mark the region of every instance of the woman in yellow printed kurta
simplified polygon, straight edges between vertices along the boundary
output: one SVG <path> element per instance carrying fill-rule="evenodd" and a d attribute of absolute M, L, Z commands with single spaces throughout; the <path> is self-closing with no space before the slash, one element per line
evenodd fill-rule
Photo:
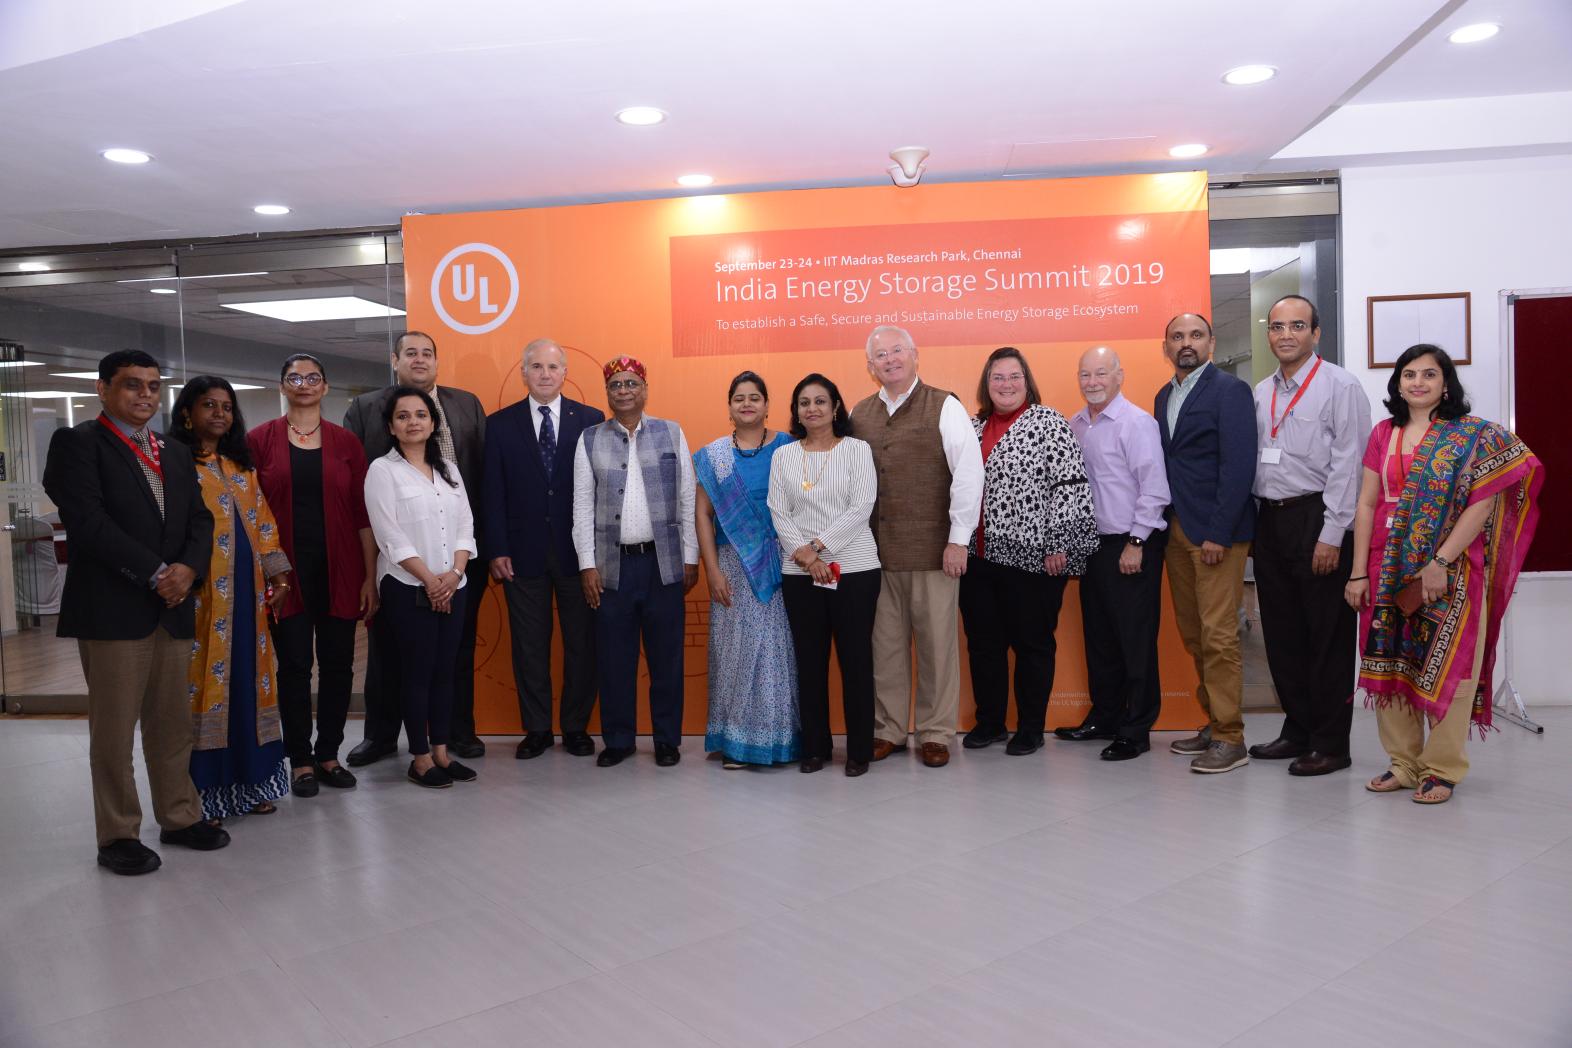
<path fill-rule="evenodd" d="M 193 729 L 192 778 L 202 798 L 204 819 L 217 820 L 249 813 L 265 814 L 276 810 L 272 802 L 289 791 L 289 778 L 282 746 L 276 694 L 276 662 L 267 625 L 267 608 L 282 603 L 290 567 L 281 547 L 274 518 L 263 497 L 246 445 L 244 424 L 231 385 L 221 378 L 202 376 L 187 382 L 172 411 L 174 437 L 193 446 L 201 492 L 216 522 L 210 564 L 196 596 L 196 632 L 189 675 Z"/>

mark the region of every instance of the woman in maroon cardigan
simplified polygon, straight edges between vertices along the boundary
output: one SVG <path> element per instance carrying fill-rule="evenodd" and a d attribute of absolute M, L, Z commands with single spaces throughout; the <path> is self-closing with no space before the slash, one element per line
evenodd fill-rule
<path fill-rule="evenodd" d="M 285 747 L 292 769 L 292 793 L 302 797 L 316 796 L 320 783 L 343 790 L 357 785 L 355 777 L 338 762 L 352 688 L 356 620 L 372 618 L 377 606 L 374 572 L 376 551 L 363 496 L 367 464 L 361 442 L 346 429 L 323 420 L 319 406 L 329 387 L 321 361 L 307 354 L 289 356 L 281 371 L 281 391 L 289 405 L 286 415 L 250 430 L 248 441 L 263 491 L 276 516 L 283 548 L 296 570 L 296 584 L 286 598 L 271 629 L 279 664 L 279 704 Z M 312 746 L 311 674 L 314 650 L 318 666 L 317 739 Z"/>

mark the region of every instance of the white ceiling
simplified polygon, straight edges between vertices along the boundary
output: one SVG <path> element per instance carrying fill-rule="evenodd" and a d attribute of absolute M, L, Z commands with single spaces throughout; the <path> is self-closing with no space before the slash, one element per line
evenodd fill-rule
<path fill-rule="evenodd" d="M 1348 156 L 1347 142 L 1325 130 L 1345 110 L 1461 97 L 1572 94 L 1572 4 L 1565 0 L 1304 0 L 1295 4 L 1154 0 L 1078 4 L 988 0 L 959 4 L 811 0 L 771 5 L 721 0 L 595 0 L 574 4 L 407 0 L 75 0 L 3 0 L 0 12 L 0 248 L 189 238 L 269 231 L 392 225 L 404 214 L 672 194 L 678 173 L 708 171 L 725 191 L 881 182 L 890 148 L 915 143 L 932 149 L 928 181 L 1204 168 L 1229 173 L 1324 166 L 1318 159 Z M 1471 50 L 1444 44 L 1438 35 L 1478 13 L 1499 17 L 1508 30 Z M 1224 70 L 1251 61 L 1279 66 L 1277 80 L 1247 89 L 1221 84 Z M 623 128 L 611 114 L 629 104 L 655 104 L 672 114 L 663 127 Z M 96 152 L 113 145 L 145 149 L 157 160 L 137 168 L 107 164 Z M 1168 146 L 1198 140 L 1213 148 L 1201 161 L 1169 161 Z M 249 210 L 263 201 L 291 205 L 292 215 L 264 220 Z M 1323 136 L 1289 148 L 1312 126 Z"/>

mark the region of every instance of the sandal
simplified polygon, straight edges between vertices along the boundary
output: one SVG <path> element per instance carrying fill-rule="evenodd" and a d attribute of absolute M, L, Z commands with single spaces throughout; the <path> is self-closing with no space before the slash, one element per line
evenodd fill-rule
<path fill-rule="evenodd" d="M 723 769 L 730 770 L 738 770 L 744 768 L 745 764 L 741 762 L 734 761 L 727 759 L 722 762 Z"/>
<path fill-rule="evenodd" d="M 278 809 L 272 802 L 264 801 L 254 806 L 248 814 L 263 815 L 275 813 Z"/>
<path fill-rule="evenodd" d="M 1426 776 L 1419 787 L 1414 793 L 1412 798 L 1415 803 L 1432 805 L 1444 803 L 1451 799 L 1456 784 L 1435 776 Z"/>
<path fill-rule="evenodd" d="M 1406 789 L 1391 771 L 1386 771 L 1381 775 L 1367 782 L 1365 788 L 1368 792 L 1379 793 L 1397 792 Z"/>

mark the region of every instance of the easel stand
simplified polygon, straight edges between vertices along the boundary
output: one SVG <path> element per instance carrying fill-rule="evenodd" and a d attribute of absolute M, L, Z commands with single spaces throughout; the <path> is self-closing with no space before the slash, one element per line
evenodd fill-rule
<path fill-rule="evenodd" d="M 1505 719 L 1535 734 L 1544 735 L 1544 727 L 1530 718 L 1523 699 L 1510 677 L 1505 677 L 1495 692 L 1493 706 L 1494 715 Z"/>

